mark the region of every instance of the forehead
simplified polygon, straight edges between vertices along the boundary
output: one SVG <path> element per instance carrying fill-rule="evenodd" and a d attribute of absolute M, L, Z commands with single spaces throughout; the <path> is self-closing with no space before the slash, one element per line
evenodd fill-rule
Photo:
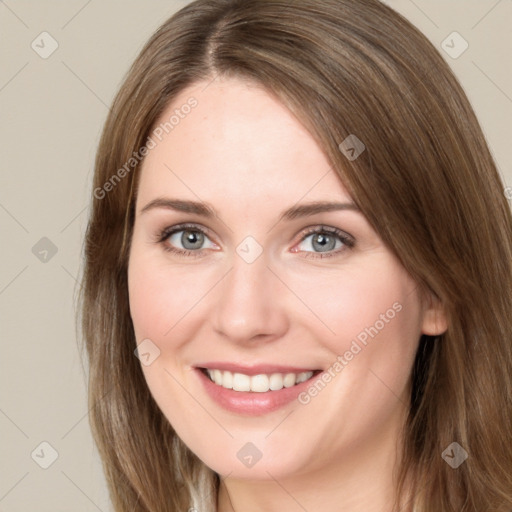
<path fill-rule="evenodd" d="M 228 201 L 231 206 L 246 214 L 276 203 L 279 207 L 302 200 L 350 200 L 349 196 L 324 154 L 311 135 L 290 112 L 275 97 L 259 86 L 237 79 L 230 78 L 195 84 L 181 92 L 166 109 L 157 123 L 152 138 L 156 145 L 145 158 L 139 183 L 138 202 L 147 201 L 166 194 L 194 200 L 202 199 L 222 207 Z"/>

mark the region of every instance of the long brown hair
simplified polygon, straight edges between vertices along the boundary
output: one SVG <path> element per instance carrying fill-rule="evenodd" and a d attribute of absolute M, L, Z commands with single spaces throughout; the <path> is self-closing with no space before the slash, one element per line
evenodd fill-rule
<path fill-rule="evenodd" d="M 511 378 L 512 370 L 512 217 L 498 172 L 469 101 L 447 64 L 426 37 L 395 11 L 375 0 L 197 0 L 184 7 L 159 28 L 138 55 L 115 99 L 103 131 L 96 158 L 90 216 L 84 244 L 84 266 L 79 310 L 89 369 L 90 425 L 103 462 L 112 501 L 117 512 L 161 512 L 192 508 L 215 511 L 220 478 L 183 444 L 152 398 L 134 351 L 136 344 L 129 308 L 127 269 L 138 176 L 142 159 L 130 160 L 147 143 L 158 118 L 176 95 L 192 83 L 221 75 L 243 77 L 255 81 L 277 96 L 307 127 L 373 228 L 421 287 L 441 299 L 448 316 L 449 329 L 439 337 L 422 336 L 412 374 L 413 384 L 398 482 L 397 510 L 479 512 L 509 512 L 512 508 Z M 338 146 L 351 134 L 364 142 L 366 149 L 356 160 L 347 159 Z M 469 457 L 455 470 L 440 455 L 454 441 L 466 450 Z"/>

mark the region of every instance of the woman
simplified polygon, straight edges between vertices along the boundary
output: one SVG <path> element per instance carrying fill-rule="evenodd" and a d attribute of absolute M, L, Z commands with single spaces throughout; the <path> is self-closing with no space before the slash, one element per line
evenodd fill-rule
<path fill-rule="evenodd" d="M 91 422 L 116 511 L 248 511 L 265 510 L 422 511 L 509 511 L 512 507 L 511 400 L 512 218 L 498 173 L 471 106 L 452 72 L 426 38 L 396 12 L 376 1 L 344 0 L 199 0 L 189 4 L 161 26 L 141 51 L 114 101 L 97 154 L 91 212 L 85 243 L 85 263 L 81 301 L 83 333 L 89 361 Z"/>

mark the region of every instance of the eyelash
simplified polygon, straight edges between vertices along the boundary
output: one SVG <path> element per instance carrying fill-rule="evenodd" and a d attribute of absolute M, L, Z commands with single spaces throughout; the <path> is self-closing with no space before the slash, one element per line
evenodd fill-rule
<path fill-rule="evenodd" d="M 355 246 L 355 240 L 344 232 L 336 228 L 324 226 L 319 226 L 312 228 L 307 228 L 298 244 L 303 242 L 307 237 L 313 234 L 321 234 L 336 235 L 344 245 L 344 247 L 325 253 L 317 253 L 310 251 L 297 251 L 297 253 L 304 252 L 306 258 L 322 259 L 336 256 L 345 251 L 351 249 Z M 187 231 L 198 232 L 208 237 L 208 232 L 199 226 L 194 224 L 182 224 L 171 227 L 168 227 L 157 233 L 155 242 L 161 244 L 165 251 L 179 256 L 188 257 L 202 257 L 204 250 L 194 250 L 178 249 L 165 243 L 170 236 L 181 231 Z"/>

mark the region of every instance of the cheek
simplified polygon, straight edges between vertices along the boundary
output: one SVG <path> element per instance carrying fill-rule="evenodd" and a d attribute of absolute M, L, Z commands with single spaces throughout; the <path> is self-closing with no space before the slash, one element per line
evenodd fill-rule
<path fill-rule="evenodd" d="M 384 258 L 375 266 L 366 266 L 363 272 L 355 271 L 344 280 L 344 286 L 331 286 L 329 291 L 333 299 L 325 310 L 326 318 L 337 335 L 329 338 L 329 350 L 342 358 L 333 357 L 339 363 L 334 369 L 334 374 L 342 376 L 335 379 L 330 393 L 326 393 L 314 407 L 330 406 L 349 415 L 353 415 L 353 436 L 369 433 L 375 424 L 383 424 L 400 402 L 406 403 L 411 371 L 421 332 L 421 320 L 422 312 L 416 284 L 400 265 L 393 260 Z"/>
<path fill-rule="evenodd" d="M 308 304 L 315 314 L 322 322 L 316 321 L 318 333 L 322 332 L 323 343 L 335 354 L 342 354 L 353 347 L 354 340 L 362 348 L 368 348 L 373 340 L 382 340 L 379 345 L 375 344 L 375 349 L 391 349 L 393 345 L 401 345 L 404 340 L 415 340 L 420 328 L 420 309 L 414 281 L 396 261 L 390 257 L 375 258 L 375 263 L 361 264 L 356 268 L 345 267 L 341 272 L 315 276 L 315 287 L 307 280 L 296 282 L 296 289 L 302 290 L 302 295 L 307 298 Z"/>
<path fill-rule="evenodd" d="M 186 381 L 188 377 L 184 368 L 178 361 L 179 348 L 190 338 L 189 326 L 186 321 L 191 318 L 186 315 L 204 293 L 197 287 L 201 280 L 187 272 L 180 271 L 178 266 L 173 268 L 161 262 L 162 258 L 158 258 L 141 252 L 135 244 L 130 257 L 130 264 L 128 270 L 128 283 L 130 308 L 137 344 L 148 338 L 158 348 L 159 354 L 149 365 L 140 365 L 148 387 L 156 402 L 174 428 L 182 434 L 181 438 L 188 442 L 193 442 L 195 438 L 190 439 L 186 433 L 190 430 L 190 423 L 205 424 L 204 414 L 192 407 L 190 397 L 180 384 Z M 187 415 L 182 414 L 186 409 Z"/>
<path fill-rule="evenodd" d="M 170 335 L 171 331 L 182 325 L 188 312 L 191 311 L 205 293 L 205 283 L 198 273 L 192 273 L 189 269 L 185 271 L 178 266 L 171 267 L 161 262 L 162 258 L 155 258 L 134 252 L 130 259 L 130 265 L 128 271 L 128 283 L 130 310 L 136 336 L 138 342 L 142 338 L 154 338 L 157 343 Z"/>

